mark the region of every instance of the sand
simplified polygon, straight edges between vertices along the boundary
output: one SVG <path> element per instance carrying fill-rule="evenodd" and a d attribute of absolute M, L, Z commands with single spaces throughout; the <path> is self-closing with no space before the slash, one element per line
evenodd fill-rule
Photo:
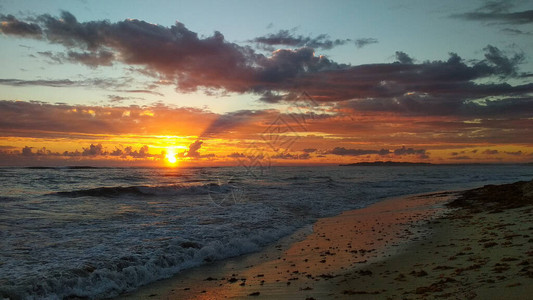
<path fill-rule="evenodd" d="M 321 219 L 310 228 L 305 228 L 259 253 L 238 257 L 187 271 L 173 278 L 150 285 L 134 293 L 121 296 L 126 299 L 222 299 L 227 298 L 300 299 L 436 299 L 444 298 L 465 299 L 531 299 L 533 294 L 533 207 L 528 199 L 533 182 L 528 185 L 489 187 L 464 193 L 444 192 L 386 200 L 363 209 L 346 212 L 336 217 Z M 503 197 L 511 200 L 502 202 Z"/>

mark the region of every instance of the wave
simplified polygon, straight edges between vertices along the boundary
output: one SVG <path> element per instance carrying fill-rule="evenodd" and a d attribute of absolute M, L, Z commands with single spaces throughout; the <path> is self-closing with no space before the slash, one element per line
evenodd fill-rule
<path fill-rule="evenodd" d="M 29 167 L 25 167 L 25 169 L 42 170 L 59 170 L 70 169 L 74 170 L 93 169 L 107 169 L 107 167 L 103 167 L 83 166 L 67 166 L 57 167 L 37 166 L 31 166 Z"/>
<path fill-rule="evenodd" d="M 210 184 L 196 185 L 177 185 L 155 186 L 128 186 L 106 187 L 102 187 L 87 189 L 83 189 L 71 191 L 61 191 L 48 194 L 64 197 L 68 197 L 73 198 L 90 196 L 95 197 L 115 198 L 123 196 L 161 196 L 184 195 L 203 195 L 211 193 L 223 193 L 228 192 L 234 187 L 228 184 L 224 184 L 208 183 Z"/>
<path fill-rule="evenodd" d="M 115 297 L 123 293 L 132 291 L 142 285 L 173 276 L 179 271 L 207 263 L 256 251 L 268 244 L 292 232 L 295 227 L 286 227 L 281 230 L 266 229 L 247 236 L 238 236 L 225 241 L 214 241 L 204 244 L 193 241 L 178 239 L 169 240 L 166 246 L 154 250 L 148 257 L 134 253 L 110 260 L 90 263 L 82 263 L 67 270 L 53 271 L 45 277 L 0 279 L 0 298 L 13 299 L 96 299 Z"/>
<path fill-rule="evenodd" d="M 24 198 L 17 197 L 7 196 L 0 196 L 0 203 L 3 202 L 15 202 L 19 201 Z"/>

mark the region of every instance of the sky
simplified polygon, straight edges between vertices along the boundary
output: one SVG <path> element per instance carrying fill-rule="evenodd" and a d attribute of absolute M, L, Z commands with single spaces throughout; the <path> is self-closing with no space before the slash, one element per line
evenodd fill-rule
<path fill-rule="evenodd" d="M 211 166 L 240 165 L 249 168 L 276 165 L 338 164 L 375 161 L 425 162 L 438 164 L 471 163 L 527 163 L 533 160 L 533 1 L 435 1 L 431 0 L 321 1 L 36 1 L 0 0 L 0 166 L 52 166 L 75 165 L 113 166 Z"/>

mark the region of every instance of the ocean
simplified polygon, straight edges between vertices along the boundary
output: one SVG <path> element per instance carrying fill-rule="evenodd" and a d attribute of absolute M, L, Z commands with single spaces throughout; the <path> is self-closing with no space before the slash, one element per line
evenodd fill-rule
<path fill-rule="evenodd" d="M 57 299 L 73 297 L 98 298 L 113 297 L 154 281 L 172 276 L 185 269 L 218 260 L 260 250 L 267 245 L 322 217 L 332 216 L 347 210 L 361 208 L 390 197 L 435 191 L 467 189 L 488 184 L 507 183 L 533 179 L 533 166 L 519 165 L 470 165 L 444 166 L 423 166 L 270 167 L 260 174 L 250 174 L 247 169 L 236 167 L 204 168 L 101 168 L 75 167 L 47 168 L 0 168 L 0 297 L 15 299 Z"/>

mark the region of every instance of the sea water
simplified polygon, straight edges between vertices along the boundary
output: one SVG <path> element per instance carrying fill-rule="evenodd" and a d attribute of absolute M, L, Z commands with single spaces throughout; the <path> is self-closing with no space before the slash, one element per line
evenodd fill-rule
<path fill-rule="evenodd" d="M 506 183 L 533 179 L 533 167 L 522 165 L 465 165 L 461 166 L 403 166 L 271 167 L 258 174 L 251 174 L 247 169 L 236 167 L 214 168 L 98 168 L 73 167 L 53 168 L 0 168 L 0 297 L 16 299 L 53 299 L 69 297 L 104 298 L 118 295 L 154 281 L 172 276 L 182 270 L 217 260 L 256 251 L 318 218 L 335 215 L 346 210 L 361 208 L 386 198 L 408 194 L 471 188 L 488 184 Z"/>

